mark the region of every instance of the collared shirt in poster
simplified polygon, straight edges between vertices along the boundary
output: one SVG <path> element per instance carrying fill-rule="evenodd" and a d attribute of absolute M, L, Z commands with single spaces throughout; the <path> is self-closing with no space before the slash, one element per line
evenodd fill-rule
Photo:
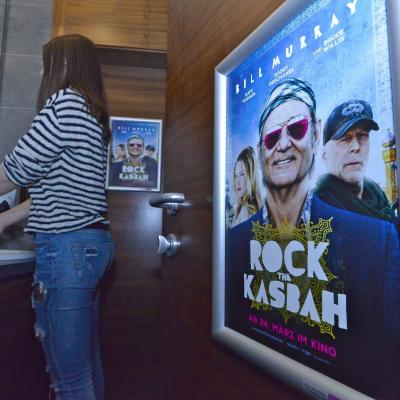
<path fill-rule="evenodd" d="M 310 222 L 311 212 L 311 207 L 312 203 L 313 193 L 312 191 L 308 191 L 307 195 L 302 208 L 299 218 L 298 225 L 303 224 L 307 224 Z M 266 204 L 264 204 L 262 209 L 263 211 L 263 223 L 266 225 L 270 224 L 270 220 L 268 212 L 268 209 Z"/>

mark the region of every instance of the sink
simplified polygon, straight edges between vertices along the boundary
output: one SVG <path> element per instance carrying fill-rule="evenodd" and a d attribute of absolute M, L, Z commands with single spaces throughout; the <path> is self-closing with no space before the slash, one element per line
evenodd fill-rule
<path fill-rule="evenodd" d="M 33 261 L 35 256 L 35 252 L 34 251 L 22 250 L 16 250 L 0 249 L 0 262 L 11 261 Z"/>

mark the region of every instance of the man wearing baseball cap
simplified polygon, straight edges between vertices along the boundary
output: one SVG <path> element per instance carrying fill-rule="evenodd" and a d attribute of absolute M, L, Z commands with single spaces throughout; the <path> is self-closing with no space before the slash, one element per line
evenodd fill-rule
<path fill-rule="evenodd" d="M 266 100 L 259 119 L 259 158 L 265 193 L 264 203 L 260 210 L 247 220 L 228 230 L 225 240 L 225 325 L 253 339 L 259 332 L 249 321 L 249 315 L 268 320 L 268 324 L 279 323 L 287 329 L 302 333 L 308 337 L 315 337 L 317 325 L 305 325 L 296 314 L 285 320 L 279 310 L 269 305 L 267 310 L 257 299 L 260 293 L 271 300 L 276 298 L 250 285 L 250 296 L 246 284 L 256 269 L 266 286 L 275 279 L 259 261 L 278 262 L 283 271 L 288 271 L 286 262 L 279 261 L 279 256 L 259 256 L 252 254 L 253 245 L 257 246 L 258 236 L 269 242 L 271 238 L 283 248 L 291 237 L 289 232 L 308 235 L 309 228 L 323 221 L 329 221 L 331 230 L 327 237 L 329 249 L 323 257 L 327 267 L 347 296 L 348 327 L 335 329 L 335 339 L 328 339 L 337 350 L 335 361 L 327 369 L 329 376 L 338 379 L 351 376 L 363 391 L 369 391 L 375 397 L 380 384 L 385 388 L 393 382 L 397 383 L 398 347 L 397 335 L 400 331 L 399 262 L 399 244 L 397 232 L 393 224 L 383 220 L 370 218 L 329 204 L 318 196 L 311 188 L 311 174 L 318 149 L 319 127 L 315 95 L 310 84 L 300 79 L 290 78 L 277 84 Z M 305 291 L 313 285 L 312 278 L 299 277 L 298 285 Z M 390 349 L 392 357 L 385 357 L 386 374 L 382 377 L 382 356 L 387 355 L 386 346 Z M 286 355 L 293 356 L 292 350 L 275 343 L 278 349 Z M 372 374 L 374 379 L 365 380 L 366 373 Z M 311 367 L 321 367 L 309 359 Z M 378 128 L 371 118 L 371 128 Z M 369 363 L 365 362 L 367 347 Z M 371 343 L 383 345 L 371 348 Z"/>
<path fill-rule="evenodd" d="M 335 107 L 328 118 L 323 131 L 323 142 L 324 146 L 323 157 L 327 165 L 328 173 L 319 178 L 315 190 L 319 197 L 332 205 L 375 218 L 394 221 L 395 217 L 390 204 L 384 192 L 377 183 L 365 177 L 365 171 L 368 163 L 370 142 L 369 138 L 371 131 L 376 131 L 380 128 L 374 120 L 370 104 L 362 100 L 349 100 Z"/>
<path fill-rule="evenodd" d="M 152 145 L 147 145 L 145 148 L 144 157 L 143 155 L 142 160 L 147 162 L 153 160 L 151 161 L 155 161 L 154 152 L 155 154 L 155 147 Z"/>

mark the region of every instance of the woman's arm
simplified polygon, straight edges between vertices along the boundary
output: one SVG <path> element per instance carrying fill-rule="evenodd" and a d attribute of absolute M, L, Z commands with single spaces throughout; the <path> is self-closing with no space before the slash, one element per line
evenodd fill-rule
<path fill-rule="evenodd" d="M 1 164 L 0 165 L 0 195 L 7 193 L 17 188 L 17 185 L 10 181 L 5 173 L 4 167 L 3 163 Z"/>
<path fill-rule="evenodd" d="M 28 217 L 29 211 L 31 204 L 31 198 L 10 209 L 0 214 L 0 234 L 9 226 L 18 222 Z"/>

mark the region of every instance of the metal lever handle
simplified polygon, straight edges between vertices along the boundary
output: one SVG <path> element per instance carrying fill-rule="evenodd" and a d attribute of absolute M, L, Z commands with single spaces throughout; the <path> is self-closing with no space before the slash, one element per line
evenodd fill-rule
<path fill-rule="evenodd" d="M 172 256 L 176 255 L 177 251 L 181 244 L 177 239 L 176 235 L 172 234 L 168 234 L 166 238 L 164 236 L 160 235 L 158 237 L 158 247 L 157 254 L 161 254 L 160 255 L 164 254 L 168 256 Z"/>
<path fill-rule="evenodd" d="M 185 197 L 183 193 L 164 193 L 151 197 L 149 200 L 149 204 L 153 207 L 163 208 L 167 209 L 168 214 L 172 215 L 176 214 L 181 204 L 183 204 L 185 200 Z"/>

